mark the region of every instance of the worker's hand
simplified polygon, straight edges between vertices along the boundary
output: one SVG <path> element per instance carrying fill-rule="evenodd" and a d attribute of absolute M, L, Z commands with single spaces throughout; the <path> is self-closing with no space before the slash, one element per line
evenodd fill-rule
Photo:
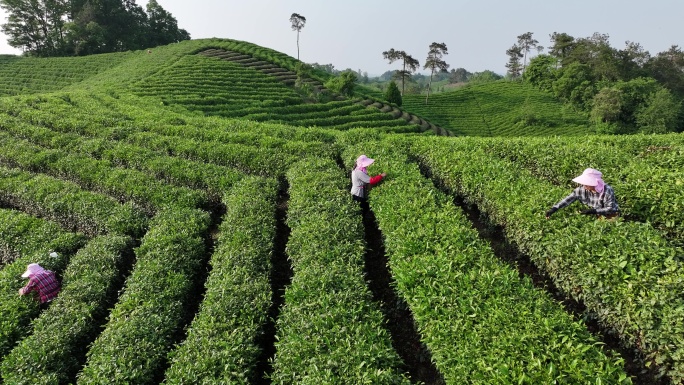
<path fill-rule="evenodd" d="M 24 289 L 23 287 L 19 289 L 18 292 L 20 296 L 22 296 L 26 293 L 24 293 Z"/>
<path fill-rule="evenodd" d="M 597 210 L 592 208 L 592 209 L 583 210 L 579 213 L 583 215 L 588 215 L 597 214 Z"/>
<path fill-rule="evenodd" d="M 383 178 L 383 180 L 386 176 L 386 172 L 385 174 L 384 172 L 380 174 Z"/>
<path fill-rule="evenodd" d="M 545 212 L 546 219 L 549 219 L 551 215 L 557 211 L 558 209 L 554 207 L 553 207 L 547 211 L 546 210 L 546 214 Z"/>

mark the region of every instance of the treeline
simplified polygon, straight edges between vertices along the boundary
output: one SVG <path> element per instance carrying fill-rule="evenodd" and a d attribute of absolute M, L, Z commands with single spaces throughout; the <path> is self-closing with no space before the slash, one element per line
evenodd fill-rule
<path fill-rule="evenodd" d="M 75 56 L 136 50 L 163 45 L 190 39 L 190 35 L 186 30 L 178 28 L 177 20 L 155 0 L 150 0 L 144 9 L 133 0 L 68 0 L 64 1 L 44 0 L 0 0 L 0 6 L 8 13 L 7 22 L 2 25 L 2 30 L 8 37 L 8 43 L 11 47 L 22 49 L 25 55 L 42 57 L 65 56 Z"/>
<path fill-rule="evenodd" d="M 684 130 L 684 111 L 682 107 L 684 96 L 684 52 L 675 44 L 668 50 L 653 56 L 638 43 L 626 42 L 624 49 L 615 49 L 609 45 L 609 35 L 596 33 L 588 38 L 576 38 L 565 33 L 553 33 L 548 53 L 536 55 L 523 70 L 522 78 L 538 87 L 551 93 L 588 114 L 595 123 L 598 132 L 622 134 L 639 132 L 650 133 L 660 133 Z"/>

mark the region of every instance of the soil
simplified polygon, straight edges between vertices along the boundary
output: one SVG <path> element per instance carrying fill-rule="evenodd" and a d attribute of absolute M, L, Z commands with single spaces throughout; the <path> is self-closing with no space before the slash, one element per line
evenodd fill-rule
<path fill-rule="evenodd" d="M 388 265 L 388 259 L 383 245 L 381 233 L 379 229 L 373 212 L 364 207 L 362 211 L 365 234 L 365 238 L 367 245 L 365 256 L 365 274 L 374 300 L 379 303 L 386 321 L 386 327 L 390 334 L 393 346 L 405 364 L 405 368 L 413 383 L 422 383 L 428 385 L 441 385 L 446 383 L 432 362 L 431 353 L 421 341 L 421 337 L 417 330 L 412 313 L 403 299 L 397 296 L 393 288 L 392 275 Z"/>
<path fill-rule="evenodd" d="M 274 241 L 274 251 L 271 257 L 271 271 L 270 276 L 272 299 L 267 323 L 264 325 L 263 334 L 259 342 L 262 352 L 257 361 L 256 370 L 257 375 L 253 383 L 259 385 L 267 385 L 271 383 L 269 379 L 272 372 L 272 367 L 271 363 L 276 353 L 275 343 L 276 339 L 276 321 L 284 304 L 285 289 L 292 281 L 293 271 L 286 253 L 286 247 L 290 234 L 290 230 L 286 223 L 287 211 L 289 198 L 288 187 L 284 181 L 282 183 L 277 200 L 276 211 L 276 233 Z"/>

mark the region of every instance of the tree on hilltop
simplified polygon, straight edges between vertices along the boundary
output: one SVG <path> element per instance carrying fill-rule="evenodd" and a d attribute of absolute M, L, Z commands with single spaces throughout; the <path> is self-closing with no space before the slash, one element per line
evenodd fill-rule
<path fill-rule="evenodd" d="M 64 53 L 65 22 L 64 17 L 68 10 L 68 5 L 65 1 L 43 0 L 0 0 L 0 5 L 8 13 L 7 22 L 2 25 L 2 32 L 8 36 L 8 44 L 15 48 L 21 48 L 26 52 L 30 52 L 37 56 L 58 56 Z"/>
<path fill-rule="evenodd" d="M 303 16 L 296 13 L 293 13 L 290 18 L 290 19 L 292 30 L 297 32 L 297 58 L 299 61 L 299 35 L 301 30 L 302 30 L 306 23 L 306 18 Z"/>
<path fill-rule="evenodd" d="M 680 98 L 684 98 L 684 51 L 677 45 L 672 45 L 667 51 L 661 52 L 654 57 L 652 57 L 646 65 L 647 70 L 651 73 L 653 77 Z"/>
<path fill-rule="evenodd" d="M 419 66 L 419 61 L 415 59 L 403 51 L 398 51 L 392 48 L 388 51 L 383 52 L 383 56 L 387 61 L 388 59 L 390 64 L 400 59 L 403 63 L 402 70 L 398 70 L 395 72 L 397 76 L 401 78 L 402 84 L 402 97 L 405 90 L 405 79 L 410 78 L 411 74 L 417 70 Z"/>
<path fill-rule="evenodd" d="M 549 55 L 558 59 L 561 65 L 567 64 L 564 62 L 574 47 L 575 43 L 575 38 L 571 36 L 566 33 L 559 33 L 555 32 L 550 35 L 550 39 L 553 45 L 549 49 Z"/>
<path fill-rule="evenodd" d="M 426 99 L 426 104 L 428 103 L 431 87 L 433 76 L 436 70 L 443 71 L 447 71 L 449 65 L 441 58 L 448 53 L 446 43 L 438 43 L 434 42 L 429 46 L 429 50 L 424 67 L 424 69 L 429 69 L 431 70 Z"/>
<path fill-rule="evenodd" d="M 157 46 L 170 44 L 190 39 L 190 35 L 186 30 L 178 28 L 177 20 L 169 12 L 162 8 L 156 0 L 149 0 L 146 9 L 148 17 L 149 34 L 148 35 L 148 46 Z"/>
<path fill-rule="evenodd" d="M 517 45 L 520 49 L 523 54 L 523 61 L 522 72 L 525 72 L 527 54 L 532 50 L 530 49 L 536 49 L 539 53 L 545 48 L 540 45 L 538 41 L 532 37 L 533 33 L 532 32 L 528 32 L 517 36 L 518 41 Z"/>
<path fill-rule="evenodd" d="M 515 79 L 520 77 L 522 72 L 522 66 L 520 60 L 523 56 L 522 50 L 520 46 L 515 44 L 505 52 L 509 57 L 509 62 L 505 65 L 511 78 Z"/>
<path fill-rule="evenodd" d="M 145 49 L 143 48 L 191 39 L 186 30 L 178 29 L 176 20 L 154 0 L 150 0 L 147 6 L 147 12 L 132 0 L 0 0 L 0 5 L 8 14 L 8 22 L 2 25 L 2 30 L 8 37 L 8 43 L 11 47 L 22 49 L 25 55 L 42 57 L 83 55 Z"/>

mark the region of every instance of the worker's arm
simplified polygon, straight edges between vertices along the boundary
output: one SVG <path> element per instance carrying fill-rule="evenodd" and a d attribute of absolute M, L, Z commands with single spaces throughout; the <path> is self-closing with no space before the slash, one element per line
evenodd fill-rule
<path fill-rule="evenodd" d="M 554 205 L 553 204 L 552 208 L 545 213 L 546 218 L 548 218 L 554 213 L 560 209 L 565 207 L 569 205 L 573 202 L 578 199 L 579 195 L 579 188 L 573 190 L 570 194 Z"/>
<path fill-rule="evenodd" d="M 19 289 L 19 295 L 24 295 L 30 292 L 36 288 L 37 284 L 34 280 L 30 279 L 29 278 L 29 282 L 23 287 Z"/>
<path fill-rule="evenodd" d="M 383 173 L 381 174 L 380 174 L 370 178 L 370 185 L 373 186 L 377 184 L 381 181 L 383 180 L 383 179 L 386 175 L 387 174 Z"/>

